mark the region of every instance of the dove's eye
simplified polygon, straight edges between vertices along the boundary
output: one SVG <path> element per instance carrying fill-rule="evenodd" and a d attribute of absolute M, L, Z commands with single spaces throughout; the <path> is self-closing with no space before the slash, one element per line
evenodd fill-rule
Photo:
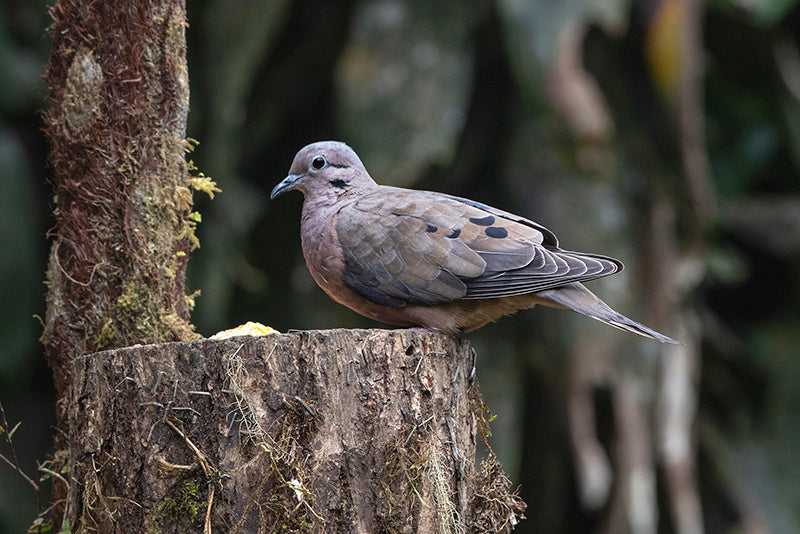
<path fill-rule="evenodd" d="M 311 164 L 310 166 L 312 170 L 320 170 L 327 166 L 328 163 L 324 156 L 318 155 L 311 160 Z"/>

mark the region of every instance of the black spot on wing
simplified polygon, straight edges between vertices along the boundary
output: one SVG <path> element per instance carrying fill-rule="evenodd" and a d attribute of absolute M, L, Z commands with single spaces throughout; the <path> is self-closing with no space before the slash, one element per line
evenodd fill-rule
<path fill-rule="evenodd" d="M 434 225 L 428 224 L 426 227 L 426 232 L 431 233 L 435 233 L 438 229 L 438 227 Z"/>
<path fill-rule="evenodd" d="M 488 237 L 501 239 L 508 237 L 508 231 L 502 227 L 492 226 L 485 229 L 485 233 Z"/>
<path fill-rule="evenodd" d="M 480 209 L 480 210 L 492 213 L 499 217 L 513 221 L 535 229 L 541 232 L 544 237 L 544 245 L 558 247 L 558 240 L 553 232 L 541 225 L 528 219 L 492 207 L 482 203 L 460 197 L 449 195 L 443 195 L 452 200 Z"/>
<path fill-rule="evenodd" d="M 496 220 L 494 216 L 490 215 L 481 218 L 473 217 L 469 218 L 469 221 L 477 225 L 484 226 L 491 226 Z"/>
<path fill-rule="evenodd" d="M 453 239 L 460 237 L 461 229 L 459 228 L 455 229 L 454 229 L 451 234 L 446 237 Z"/>

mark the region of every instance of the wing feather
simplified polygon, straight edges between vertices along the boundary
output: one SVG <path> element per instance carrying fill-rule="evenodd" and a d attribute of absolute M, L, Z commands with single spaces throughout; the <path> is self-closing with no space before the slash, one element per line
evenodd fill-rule
<path fill-rule="evenodd" d="M 560 248 L 554 234 L 538 223 L 476 202 L 441 194 L 381 186 L 377 191 L 362 196 L 342 207 L 336 216 L 336 230 L 345 260 L 344 282 L 366 299 L 381 304 L 398 307 L 411 303 L 430 305 L 460 299 L 480 299 L 504 297 L 536 292 L 612 274 L 622 269 L 622 263 L 604 256 L 566 251 Z"/>

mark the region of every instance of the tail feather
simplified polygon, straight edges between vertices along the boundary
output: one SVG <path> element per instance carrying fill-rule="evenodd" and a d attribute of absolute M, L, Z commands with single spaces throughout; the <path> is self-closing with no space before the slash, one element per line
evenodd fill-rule
<path fill-rule="evenodd" d="M 540 304 L 567 309 L 587 316 L 616 328 L 665 343 L 679 344 L 681 343 L 623 315 L 614 310 L 580 283 L 572 283 L 560 287 L 536 293 Z"/>

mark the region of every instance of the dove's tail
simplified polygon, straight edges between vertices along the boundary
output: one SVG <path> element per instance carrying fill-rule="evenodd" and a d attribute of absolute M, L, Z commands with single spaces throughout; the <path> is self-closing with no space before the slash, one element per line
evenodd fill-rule
<path fill-rule="evenodd" d="M 571 283 L 553 289 L 537 292 L 537 296 L 544 300 L 536 299 L 540 304 L 567 309 L 587 316 L 614 327 L 665 343 L 679 344 L 681 343 L 627 317 L 615 311 L 580 283 Z"/>

